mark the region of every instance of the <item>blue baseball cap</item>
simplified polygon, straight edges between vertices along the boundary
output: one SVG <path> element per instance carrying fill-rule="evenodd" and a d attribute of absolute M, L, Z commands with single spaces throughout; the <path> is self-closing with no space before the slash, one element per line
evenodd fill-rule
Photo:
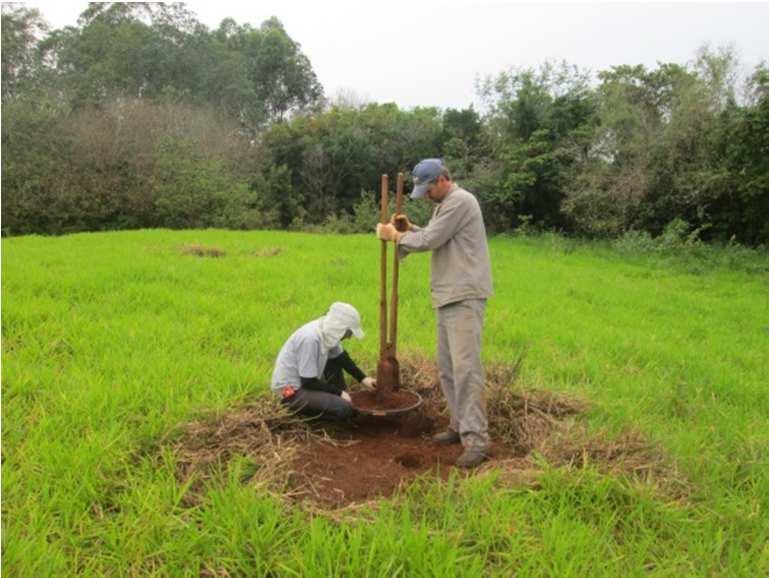
<path fill-rule="evenodd" d="M 413 200 L 424 196 L 430 185 L 436 181 L 445 167 L 441 159 L 424 159 L 416 165 L 412 172 L 412 176 L 414 187 L 410 196 Z"/>

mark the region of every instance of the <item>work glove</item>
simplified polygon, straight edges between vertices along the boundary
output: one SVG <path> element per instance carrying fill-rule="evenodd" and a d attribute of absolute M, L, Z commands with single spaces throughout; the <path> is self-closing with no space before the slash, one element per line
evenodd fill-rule
<path fill-rule="evenodd" d="M 369 390 L 373 390 L 376 386 L 376 380 L 373 378 L 368 376 L 363 379 L 361 383 L 365 387 Z"/>
<path fill-rule="evenodd" d="M 377 237 L 382 240 L 387 241 L 399 242 L 404 233 L 401 233 L 396 230 L 393 224 L 389 223 L 383 224 L 379 223 L 381 224 L 377 224 L 376 231 Z"/>
<path fill-rule="evenodd" d="M 346 391 L 342 391 L 342 392 L 340 395 L 340 397 L 344 400 L 349 403 L 353 403 L 352 402 L 350 395 Z"/>
<path fill-rule="evenodd" d="M 406 215 L 402 213 L 394 213 L 391 218 L 391 222 L 394 226 L 397 231 L 402 232 L 407 232 L 412 230 L 412 224 Z"/>

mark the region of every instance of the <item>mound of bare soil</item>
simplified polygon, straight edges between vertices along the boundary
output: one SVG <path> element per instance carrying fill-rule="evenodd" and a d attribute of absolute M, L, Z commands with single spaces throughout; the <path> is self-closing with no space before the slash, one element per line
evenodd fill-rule
<path fill-rule="evenodd" d="M 355 408 L 362 410 L 399 410 L 408 408 L 413 406 L 417 403 L 418 399 L 411 391 L 390 391 L 386 392 L 364 391 L 356 391 L 351 394 L 352 403 Z"/>
<path fill-rule="evenodd" d="M 205 482 L 227 465 L 234 456 L 243 456 L 251 462 L 249 483 L 262 485 L 290 499 L 327 510 L 389 496 L 419 475 L 431 475 L 445 479 L 451 471 L 460 471 L 453 464 L 462 451 L 461 445 L 442 446 L 431 442 L 431 435 L 448 427 L 448 418 L 434 365 L 424 360 L 401 360 L 403 389 L 418 392 L 424 401 L 418 409 L 392 417 L 359 416 L 347 422 L 301 420 L 291 415 L 277 400 L 265 398 L 235 410 L 187 424 L 173 445 L 178 465 L 177 474 L 181 481 L 191 481 L 186 501 L 191 504 L 198 500 Z M 481 470 L 502 469 L 514 483 L 536 484 L 536 476 L 529 475 L 537 469 L 530 457 L 535 451 L 553 464 L 580 468 L 588 463 L 646 479 L 670 472 L 659 452 L 639 435 L 631 434 L 613 438 L 588 434 L 576 416 L 587 407 L 583 402 L 549 392 L 520 392 L 512 387 L 518 366 L 487 367 L 487 406 L 493 443 L 489 459 Z"/>

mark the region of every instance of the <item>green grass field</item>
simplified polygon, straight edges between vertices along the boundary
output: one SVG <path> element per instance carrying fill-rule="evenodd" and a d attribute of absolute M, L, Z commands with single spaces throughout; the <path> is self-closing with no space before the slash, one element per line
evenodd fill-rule
<path fill-rule="evenodd" d="M 2 243 L 2 525 L 3 571 L 8 576 L 126 575 L 375 576 L 604 576 L 637 575 L 761 576 L 769 573 L 769 271 L 769 256 L 754 255 L 757 270 L 622 255 L 603 245 L 569 241 L 553 236 L 491 240 L 496 295 L 488 304 L 483 358 L 489 363 L 511 362 L 524 347 L 529 347 L 516 387 L 567 392 L 589 401 L 588 427 L 611 436 L 632 429 L 657 442 L 690 486 L 685 495 L 669 495 L 658 485 L 602 473 L 597 468 L 567 469 L 543 465 L 539 488 L 511 487 L 493 473 L 441 483 L 425 479 L 358 519 L 337 521 L 290 506 L 265 490 L 241 483 L 237 464 L 209 487 L 200 506 L 185 507 L 171 452 L 157 449 L 159 441 L 204 412 L 228 409 L 267 391 L 274 355 L 297 326 L 324 313 L 333 300 L 348 301 L 360 309 L 367 338 L 347 347 L 365 370 L 374 371 L 378 348 L 378 244 L 373 236 L 327 236 L 296 233 L 162 230 L 4 239 Z M 431 356 L 436 342 L 428 285 L 429 255 L 413 255 L 401 265 L 400 355 Z M 193 244 L 221 248 L 227 255 L 216 259 L 182 254 L 182 247 Z"/>

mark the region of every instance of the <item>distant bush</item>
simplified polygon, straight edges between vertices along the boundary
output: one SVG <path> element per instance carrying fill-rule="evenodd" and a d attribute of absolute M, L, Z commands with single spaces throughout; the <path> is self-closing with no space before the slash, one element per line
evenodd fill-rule
<path fill-rule="evenodd" d="M 179 104 L 152 104 L 141 100 L 116 102 L 107 107 L 91 109 L 72 114 L 63 109 L 21 99 L 3 107 L 3 150 L 2 195 L 3 229 L 6 234 L 43 233 L 64 233 L 76 231 L 149 227 L 191 228 L 200 227 L 254 228 L 270 225 L 272 212 L 262 211 L 263 199 L 270 191 L 263 180 L 253 184 L 248 181 L 259 162 L 259 152 L 235 128 L 211 111 Z"/>
<path fill-rule="evenodd" d="M 375 231 L 377 224 L 381 222 L 381 207 L 378 194 L 368 191 L 362 191 L 359 202 L 354 205 L 352 213 L 346 212 L 331 215 L 320 225 L 306 227 L 311 231 L 347 234 L 354 233 L 370 233 Z M 404 198 L 402 210 L 415 225 L 422 226 L 426 225 L 430 218 L 432 211 L 432 207 L 427 200 L 410 200 Z M 390 196 L 388 210 L 388 215 L 394 214 L 396 205 L 394 199 Z"/>
<path fill-rule="evenodd" d="M 612 247 L 625 256 L 641 255 L 676 263 L 692 273 L 701 273 L 715 266 L 741 270 L 753 273 L 769 273 L 769 254 L 763 245 L 752 248 L 746 247 L 738 243 L 733 239 L 725 244 L 714 243 L 706 244 L 699 238 L 703 228 L 695 228 L 681 219 L 675 219 L 666 225 L 662 234 L 654 237 L 645 231 L 630 230 L 611 242 Z"/>
<path fill-rule="evenodd" d="M 172 228 L 200 228 L 209 227 L 232 228 L 258 228 L 261 224 L 257 196 L 246 184 L 227 171 L 222 161 L 218 159 L 205 158 L 192 141 L 164 138 L 158 145 L 154 178 L 155 188 L 155 216 L 164 226 Z"/>

